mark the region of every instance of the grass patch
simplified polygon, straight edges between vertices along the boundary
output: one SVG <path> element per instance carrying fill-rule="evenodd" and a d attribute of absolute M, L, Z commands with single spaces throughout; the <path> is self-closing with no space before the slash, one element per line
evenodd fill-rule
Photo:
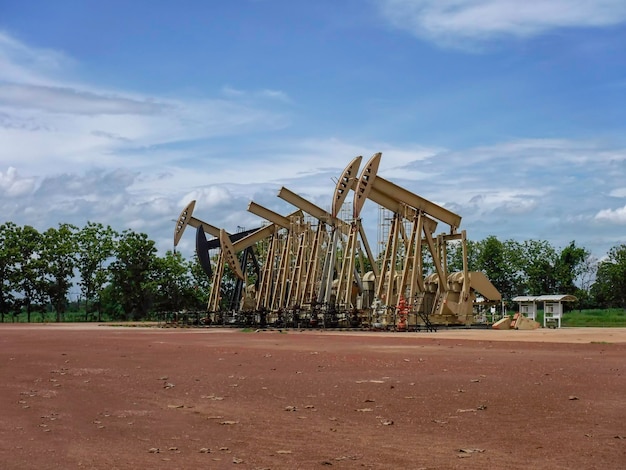
<path fill-rule="evenodd" d="M 575 310 L 564 312 L 562 319 L 562 327 L 626 327 L 626 310 L 622 309 L 588 309 L 586 310 Z M 537 311 L 536 321 L 543 325 L 544 313 L 542 309 Z M 513 311 L 508 313 L 512 315 Z"/>
<path fill-rule="evenodd" d="M 592 309 L 588 310 L 577 310 L 566 312 L 563 316 L 563 326 L 576 327 L 626 327 L 626 311 L 623 309 L 607 309 L 603 310 L 597 309 Z"/>

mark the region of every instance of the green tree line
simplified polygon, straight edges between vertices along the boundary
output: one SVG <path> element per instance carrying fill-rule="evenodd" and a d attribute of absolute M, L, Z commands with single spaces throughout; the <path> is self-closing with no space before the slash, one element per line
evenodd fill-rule
<path fill-rule="evenodd" d="M 509 300 L 519 295 L 570 294 L 578 298 L 578 308 L 626 308 L 626 245 L 614 246 L 601 261 L 591 256 L 588 250 L 579 246 L 573 241 L 563 248 L 557 249 L 548 242 L 540 240 L 528 240 L 521 242 L 513 240 L 500 241 L 494 235 L 480 241 L 468 241 L 467 246 L 469 271 L 483 271 L 501 293 L 504 300 Z M 462 269 L 462 253 L 461 246 L 452 246 L 448 253 L 448 265 L 451 271 Z"/>
<path fill-rule="evenodd" d="M 56 321 L 61 321 L 68 308 L 70 288 L 78 287 L 86 320 L 102 318 L 104 312 L 109 319 L 122 320 L 139 320 L 147 318 L 154 312 L 205 308 L 209 283 L 197 262 L 185 260 L 179 253 L 167 251 L 163 257 L 158 256 L 155 244 L 146 234 L 128 230 L 118 233 L 109 226 L 91 222 L 80 228 L 66 223 L 42 232 L 30 226 L 21 227 L 11 222 L 0 225 L 0 321 L 4 322 L 6 316 L 24 313 L 30 323 L 33 313 L 53 311 Z"/>
<path fill-rule="evenodd" d="M 33 313 L 53 311 L 56 321 L 61 321 L 68 308 L 70 288 L 79 288 L 85 320 L 107 318 L 118 320 L 143 320 L 160 311 L 205 310 L 209 289 L 209 281 L 196 259 L 186 260 L 178 253 L 168 250 L 163 257 L 158 256 L 155 244 L 146 234 L 127 230 L 120 233 L 103 224 L 88 222 L 82 229 L 66 223 L 40 232 L 30 226 L 20 226 L 8 221 L 0 226 L 0 322 L 7 316 L 24 312 L 29 322 Z M 578 308 L 626 308 L 626 245 L 614 246 L 601 262 L 592 258 L 588 250 L 573 242 L 559 250 L 546 241 L 532 240 L 521 242 L 510 240 L 502 241 L 492 236 L 480 241 L 467 241 L 468 270 L 484 272 L 507 301 L 518 295 L 573 294 L 579 298 Z M 448 272 L 464 269 L 461 245 L 450 243 L 447 250 Z M 426 261 L 425 270 L 428 275 L 429 265 Z"/>

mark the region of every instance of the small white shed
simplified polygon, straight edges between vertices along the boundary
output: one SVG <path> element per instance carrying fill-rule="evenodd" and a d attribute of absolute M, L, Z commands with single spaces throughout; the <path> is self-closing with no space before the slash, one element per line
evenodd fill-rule
<path fill-rule="evenodd" d="M 512 299 L 515 303 L 516 301 L 519 305 L 519 313 L 520 313 L 530 319 L 536 320 L 537 312 L 537 302 L 536 304 L 537 296 L 518 296 Z"/>
<path fill-rule="evenodd" d="M 561 328 L 561 321 L 563 313 L 563 302 L 573 302 L 578 300 L 574 295 L 543 295 L 536 298 L 536 302 L 543 302 L 544 306 L 544 313 L 543 326 L 546 327 L 547 322 L 556 322 L 556 327 Z"/>

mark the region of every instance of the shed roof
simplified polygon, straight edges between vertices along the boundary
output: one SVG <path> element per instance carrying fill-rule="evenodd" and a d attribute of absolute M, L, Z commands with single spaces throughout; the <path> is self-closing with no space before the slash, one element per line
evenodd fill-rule
<path fill-rule="evenodd" d="M 517 302 L 542 302 L 546 301 L 559 302 L 573 302 L 578 300 L 575 296 L 571 295 L 553 294 L 548 295 L 534 296 L 517 296 L 512 299 L 512 301 Z"/>
<path fill-rule="evenodd" d="M 578 300 L 575 296 L 571 295 L 567 295 L 555 294 L 553 295 L 543 295 L 536 298 L 536 301 L 540 301 L 546 302 L 544 301 L 553 302 L 573 302 Z"/>
<path fill-rule="evenodd" d="M 537 296 L 517 296 L 513 298 L 512 301 L 517 302 L 534 302 L 537 300 Z"/>

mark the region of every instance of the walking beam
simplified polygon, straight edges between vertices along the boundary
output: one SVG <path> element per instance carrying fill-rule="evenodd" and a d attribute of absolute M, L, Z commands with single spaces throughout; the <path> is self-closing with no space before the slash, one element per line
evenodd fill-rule
<path fill-rule="evenodd" d="M 437 220 L 448 224 L 451 228 L 451 232 L 455 232 L 460 225 L 461 221 L 461 217 L 445 208 L 423 198 L 377 175 L 378 168 L 382 154 L 377 152 L 367 163 L 362 172 L 355 190 L 355 195 L 353 205 L 355 218 L 360 212 L 365 202 L 370 196 L 371 193 L 376 191 L 384 194 L 395 200 L 424 213 Z"/>

